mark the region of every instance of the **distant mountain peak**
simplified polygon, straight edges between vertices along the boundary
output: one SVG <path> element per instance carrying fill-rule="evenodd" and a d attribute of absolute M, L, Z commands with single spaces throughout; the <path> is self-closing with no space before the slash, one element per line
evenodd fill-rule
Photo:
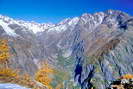
<path fill-rule="evenodd" d="M 85 13 L 80 17 L 76 17 L 64 19 L 64 20 L 56 24 L 48 23 L 38 23 L 31 21 L 33 22 L 28 21 L 18 20 L 13 19 L 7 16 L 0 15 L 0 20 L 4 22 L 2 23 L 6 23 L 8 25 L 12 24 L 16 24 L 22 27 L 24 27 L 28 29 L 27 32 L 28 30 L 31 31 L 36 34 L 36 33 L 41 32 L 42 32 L 49 29 L 50 32 L 52 29 L 52 32 L 55 28 L 55 31 L 61 31 L 69 26 L 76 25 L 79 21 L 83 21 L 83 23 L 91 23 L 89 24 L 93 26 L 92 27 L 94 26 L 95 27 L 102 23 L 113 23 L 115 24 L 122 20 L 124 20 L 130 17 L 129 15 L 123 12 L 116 10 L 108 10 L 104 12 L 98 12 L 93 14 Z"/>

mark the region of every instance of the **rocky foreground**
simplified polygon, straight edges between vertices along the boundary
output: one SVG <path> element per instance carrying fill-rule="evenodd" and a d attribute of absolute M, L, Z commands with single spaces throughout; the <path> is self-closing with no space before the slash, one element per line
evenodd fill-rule
<path fill-rule="evenodd" d="M 127 74 L 118 79 L 114 81 L 112 81 L 112 82 L 108 88 L 106 89 L 133 89 L 133 75 Z"/>

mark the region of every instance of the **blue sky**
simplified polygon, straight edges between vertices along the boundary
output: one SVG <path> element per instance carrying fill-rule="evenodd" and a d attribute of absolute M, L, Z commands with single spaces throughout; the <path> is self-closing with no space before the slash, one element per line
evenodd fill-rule
<path fill-rule="evenodd" d="M 94 13 L 96 12 L 108 10 L 108 9 L 121 10 L 130 14 L 131 15 L 133 15 L 133 0 L 0 0 L 0 14 L 12 17 L 12 18 L 25 20 L 30 21 L 34 21 L 42 23 L 43 22 L 51 22 L 56 23 L 66 18 L 71 17 L 79 16 L 83 14 L 84 13 Z"/>

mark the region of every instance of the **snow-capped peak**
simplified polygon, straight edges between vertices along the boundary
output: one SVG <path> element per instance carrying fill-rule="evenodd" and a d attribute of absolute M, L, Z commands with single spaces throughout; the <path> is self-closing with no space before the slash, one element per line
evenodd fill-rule
<path fill-rule="evenodd" d="M 58 24 L 48 30 L 49 31 L 54 31 L 59 32 L 67 30 L 67 29 L 70 25 L 72 30 L 78 22 L 79 20 L 79 18 L 77 17 L 75 17 L 71 19 L 69 18 L 62 21 Z"/>
<path fill-rule="evenodd" d="M 56 31 L 60 31 L 59 32 L 63 30 L 67 30 L 65 29 L 69 26 L 73 27 L 78 23 L 79 19 L 78 17 L 70 18 L 68 18 L 64 20 L 57 24 L 45 23 L 41 24 L 39 23 L 26 21 L 20 20 L 15 20 L 11 18 L 6 16 L 0 15 L 0 21 L 1 19 L 0 25 L 3 25 L 3 28 L 5 25 L 6 29 L 8 27 L 9 28 L 8 31 L 10 28 L 10 34 L 13 33 L 15 33 L 15 29 L 12 29 L 7 26 L 11 24 L 16 24 L 23 28 L 28 28 L 23 30 L 24 31 L 31 31 L 36 34 L 36 33 L 41 32 L 42 32 L 48 29 L 50 31 L 54 31 L 52 30 Z"/>
<path fill-rule="evenodd" d="M 79 19 L 80 18 L 76 17 L 72 19 L 71 19 L 68 24 L 70 25 L 74 24 L 72 25 L 76 25 L 78 23 Z"/>
<path fill-rule="evenodd" d="M 6 26 L 4 25 L 6 24 L 7 24 L 6 27 L 8 27 L 8 25 L 12 24 L 16 24 L 22 27 L 24 27 L 28 29 L 30 31 L 31 31 L 36 34 L 36 33 L 44 31 L 49 28 L 55 26 L 54 24 L 48 23 L 41 24 L 39 23 L 26 21 L 20 20 L 15 20 L 11 18 L 6 16 L 0 15 L 0 21 L 1 19 L 0 25 L 3 25 L 2 27 Z M 11 29 L 10 27 L 10 29 L 12 32 L 16 29 Z"/>
<path fill-rule="evenodd" d="M 46 24 L 48 23 L 42 24 L 30 22 L 26 22 L 22 24 L 19 24 L 23 26 L 24 26 L 35 33 L 41 32 L 44 31 L 49 28 L 54 26 L 54 24 Z"/>
<path fill-rule="evenodd" d="M 66 19 L 65 19 L 62 21 L 57 24 L 60 25 L 67 23 L 72 19 L 68 18 Z"/>

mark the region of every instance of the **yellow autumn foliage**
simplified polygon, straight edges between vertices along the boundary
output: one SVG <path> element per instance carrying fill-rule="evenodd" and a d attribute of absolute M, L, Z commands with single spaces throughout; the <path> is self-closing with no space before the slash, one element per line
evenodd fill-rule
<path fill-rule="evenodd" d="M 8 41 L 3 39 L 0 39 L 0 63 L 6 63 L 8 60 L 10 56 L 9 52 Z"/>
<path fill-rule="evenodd" d="M 0 81 L 2 82 L 6 82 L 6 83 L 10 82 L 25 86 L 30 87 L 28 88 L 41 89 L 47 89 L 42 86 L 40 86 L 33 80 L 35 79 L 32 79 L 30 75 L 26 74 L 24 74 L 20 75 L 20 72 L 16 70 L 11 68 L 7 65 L 9 65 L 10 52 L 8 44 L 8 40 L 4 39 L 0 39 Z M 47 72 L 49 72 L 52 70 L 47 70 Z"/>
<path fill-rule="evenodd" d="M 18 76 L 18 72 L 17 71 L 13 69 L 8 67 L 8 62 L 10 55 L 9 51 L 8 40 L 4 39 L 0 39 L 0 79 L 2 80 L 3 79 L 5 81 L 10 81 L 14 78 L 17 78 Z"/>
<path fill-rule="evenodd" d="M 4 65 L 7 64 L 10 56 L 9 51 L 8 40 L 2 39 L 0 39 L 0 65 Z M 17 77 L 17 72 L 16 71 L 12 69 L 7 67 L 8 66 L 0 66 L 0 78 L 5 77 L 12 77 L 10 78 L 15 77 Z"/>
<path fill-rule="evenodd" d="M 0 68 L 0 80 L 9 81 L 10 81 L 17 78 L 18 76 L 18 75 L 17 71 L 14 70 L 10 68 Z"/>
<path fill-rule="evenodd" d="M 24 75 L 19 75 L 18 80 L 18 84 L 27 86 L 31 88 L 33 88 L 35 84 L 35 83 L 29 74 L 22 74 Z"/>
<path fill-rule="evenodd" d="M 16 77 L 17 75 L 16 71 L 13 70 L 9 68 L 0 68 L 0 76 L 2 76 L 3 75 L 9 77 L 7 76 L 12 77 Z"/>
<path fill-rule="evenodd" d="M 50 84 L 52 81 L 52 77 L 50 75 L 54 74 L 54 69 L 51 67 L 50 66 L 47 61 L 45 61 L 42 67 L 43 68 L 38 69 L 40 70 L 35 74 L 35 80 L 36 80 L 41 83 L 48 87 L 49 89 L 53 89 L 51 85 Z"/>
<path fill-rule="evenodd" d="M 133 75 L 131 74 L 126 74 L 122 76 L 121 75 L 120 79 L 133 79 Z"/>

